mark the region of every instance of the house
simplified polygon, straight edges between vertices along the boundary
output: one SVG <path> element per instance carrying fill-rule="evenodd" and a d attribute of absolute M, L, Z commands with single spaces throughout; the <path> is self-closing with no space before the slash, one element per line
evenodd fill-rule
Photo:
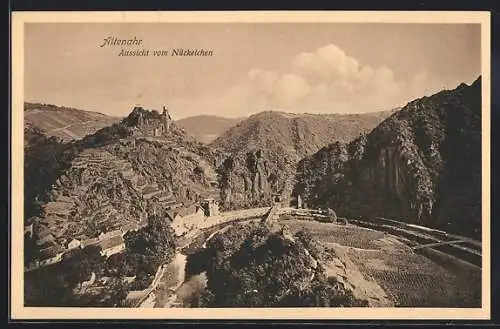
<path fill-rule="evenodd" d="M 197 226 L 200 222 L 204 220 L 205 216 L 205 212 L 203 208 L 195 204 L 189 206 L 175 210 L 171 210 L 167 211 L 167 215 L 171 221 L 172 228 L 173 228 L 176 235 L 180 236 Z"/>
<path fill-rule="evenodd" d="M 99 242 L 99 239 L 97 238 L 90 238 L 85 240 L 84 240 L 81 242 L 82 246 L 82 248 L 87 247 L 87 246 L 95 244 Z"/>
<path fill-rule="evenodd" d="M 98 239 L 100 241 L 102 241 L 122 234 L 122 231 L 120 230 L 112 230 L 114 231 L 106 232 L 107 233 L 102 232 L 99 234 Z"/>
<path fill-rule="evenodd" d="M 76 239 L 72 239 L 67 245 L 67 249 L 69 249 L 69 250 L 81 247 L 81 245 L 82 245 L 80 240 Z"/>
<path fill-rule="evenodd" d="M 102 241 L 97 245 L 101 247 L 101 255 L 107 257 L 125 250 L 125 243 L 121 235 L 118 235 Z"/>
<path fill-rule="evenodd" d="M 199 218 L 200 216 L 204 216 L 204 212 L 202 208 L 196 204 L 192 204 L 192 205 L 177 210 L 178 214 L 183 217 L 181 218 L 190 219 Z"/>
<path fill-rule="evenodd" d="M 183 218 L 182 217 L 178 211 L 174 210 L 168 210 L 166 213 L 168 218 L 169 218 L 172 223 L 179 221 Z"/>

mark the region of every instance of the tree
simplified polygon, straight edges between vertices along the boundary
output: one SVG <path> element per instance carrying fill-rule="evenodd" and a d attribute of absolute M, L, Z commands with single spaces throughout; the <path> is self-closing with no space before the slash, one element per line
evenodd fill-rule
<path fill-rule="evenodd" d="M 317 260 L 321 253 L 317 242 L 308 231 L 298 232 L 294 237 L 295 242 L 285 238 L 281 235 L 273 233 L 263 227 L 253 227 L 249 225 L 245 227 L 235 226 L 215 237 L 210 242 L 204 252 L 206 259 L 207 288 L 200 298 L 199 304 L 206 307 L 265 307 L 282 306 L 295 307 L 299 306 L 314 307 L 349 306 L 366 306 L 366 301 L 356 299 L 350 290 L 344 287 L 342 283 L 333 278 L 327 278 L 324 267 L 320 266 L 311 259 L 310 254 Z"/>
<path fill-rule="evenodd" d="M 27 233 L 24 237 L 24 262 L 25 266 L 35 259 L 36 259 L 39 249 L 36 243 L 36 240 L 28 235 Z"/>
<path fill-rule="evenodd" d="M 88 280 L 94 271 L 97 275 L 104 267 L 106 258 L 101 255 L 101 248 L 97 246 L 89 246 L 83 249 L 76 249 L 68 256 L 64 257 L 61 263 L 61 267 L 66 274 L 67 280 L 71 287 L 75 287 L 79 283 Z"/>
<path fill-rule="evenodd" d="M 42 268 L 32 272 L 25 273 L 24 285 L 25 297 L 25 306 L 59 306 L 68 305 L 72 298 L 72 288 L 68 282 L 67 282 L 65 273 L 53 269 L 60 264 L 56 264 L 51 269 L 50 267 Z"/>
<path fill-rule="evenodd" d="M 127 255 L 123 252 L 111 255 L 107 260 L 107 269 L 110 274 L 115 274 L 118 276 L 131 276 L 135 275 L 134 270 L 127 258 Z"/>
<path fill-rule="evenodd" d="M 173 259 L 177 245 L 176 239 L 172 228 L 166 219 L 153 215 L 148 220 L 148 225 L 138 231 L 129 232 L 124 236 L 127 255 L 127 260 L 135 271 L 145 271 L 150 274 L 154 274 L 157 268 L 162 264 L 169 262 Z"/>
<path fill-rule="evenodd" d="M 113 278 L 108 284 L 108 286 L 106 290 L 107 294 L 103 299 L 102 303 L 107 306 L 117 307 L 122 306 L 126 298 L 128 293 L 128 289 L 127 285 L 123 282 L 121 278 Z"/>

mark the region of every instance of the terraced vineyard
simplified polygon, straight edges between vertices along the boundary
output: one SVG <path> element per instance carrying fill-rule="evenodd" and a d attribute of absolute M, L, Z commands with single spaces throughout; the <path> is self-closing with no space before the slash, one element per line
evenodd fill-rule
<path fill-rule="evenodd" d="M 342 263 L 349 264 L 350 273 L 345 279 L 355 287 L 362 282 L 356 282 L 356 273 L 361 273 L 358 277 L 379 286 L 392 301 L 396 307 L 481 307 L 481 270 L 473 266 L 451 267 L 439 260 L 435 261 L 413 250 L 406 240 L 391 234 L 350 224 L 344 225 L 317 222 L 308 220 L 290 219 L 278 222 L 287 225 L 292 233 L 305 228 L 325 246 L 332 249 Z M 377 289 L 373 289 L 372 296 Z"/>

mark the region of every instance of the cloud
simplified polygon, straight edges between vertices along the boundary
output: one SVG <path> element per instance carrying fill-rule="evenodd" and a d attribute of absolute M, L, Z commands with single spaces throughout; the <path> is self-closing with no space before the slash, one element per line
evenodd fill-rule
<path fill-rule="evenodd" d="M 275 102 L 285 104 L 297 101 L 306 96 L 310 91 L 310 87 L 303 77 L 292 73 L 280 74 L 270 71 L 265 71 L 258 69 L 254 69 L 248 72 L 248 82 L 252 91 L 253 91 L 254 97 L 264 96 Z M 260 93 L 263 95 L 258 95 Z"/>
<path fill-rule="evenodd" d="M 265 110 L 280 108 L 290 112 L 344 113 L 353 112 L 366 112 L 391 109 L 403 105 L 412 99 L 433 93 L 445 87 L 427 72 L 422 72 L 408 81 L 398 80 L 393 70 L 386 65 L 374 67 L 361 63 L 333 44 L 329 44 L 310 52 L 303 52 L 290 59 L 289 68 L 285 73 L 257 68 L 252 69 L 234 85 L 225 90 L 207 93 L 194 98 L 173 100 L 174 105 L 183 109 L 184 114 L 201 111 L 205 113 L 232 116 L 240 116 Z"/>
<path fill-rule="evenodd" d="M 318 49 L 312 53 L 302 53 L 296 56 L 292 61 L 292 65 L 293 69 L 301 72 L 312 79 L 326 80 L 333 79 L 343 79 L 343 80 L 355 78 L 355 77 L 359 70 L 359 64 L 357 60 L 346 55 L 341 49 L 334 45 L 331 44 Z"/>

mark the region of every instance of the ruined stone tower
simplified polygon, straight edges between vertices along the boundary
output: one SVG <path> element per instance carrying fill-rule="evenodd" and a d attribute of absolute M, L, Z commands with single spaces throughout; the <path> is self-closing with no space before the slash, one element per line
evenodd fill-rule
<path fill-rule="evenodd" d="M 164 130 L 167 135 L 169 132 L 171 120 L 172 120 L 168 110 L 166 106 L 163 106 L 163 113 L 162 113 L 164 124 Z"/>

